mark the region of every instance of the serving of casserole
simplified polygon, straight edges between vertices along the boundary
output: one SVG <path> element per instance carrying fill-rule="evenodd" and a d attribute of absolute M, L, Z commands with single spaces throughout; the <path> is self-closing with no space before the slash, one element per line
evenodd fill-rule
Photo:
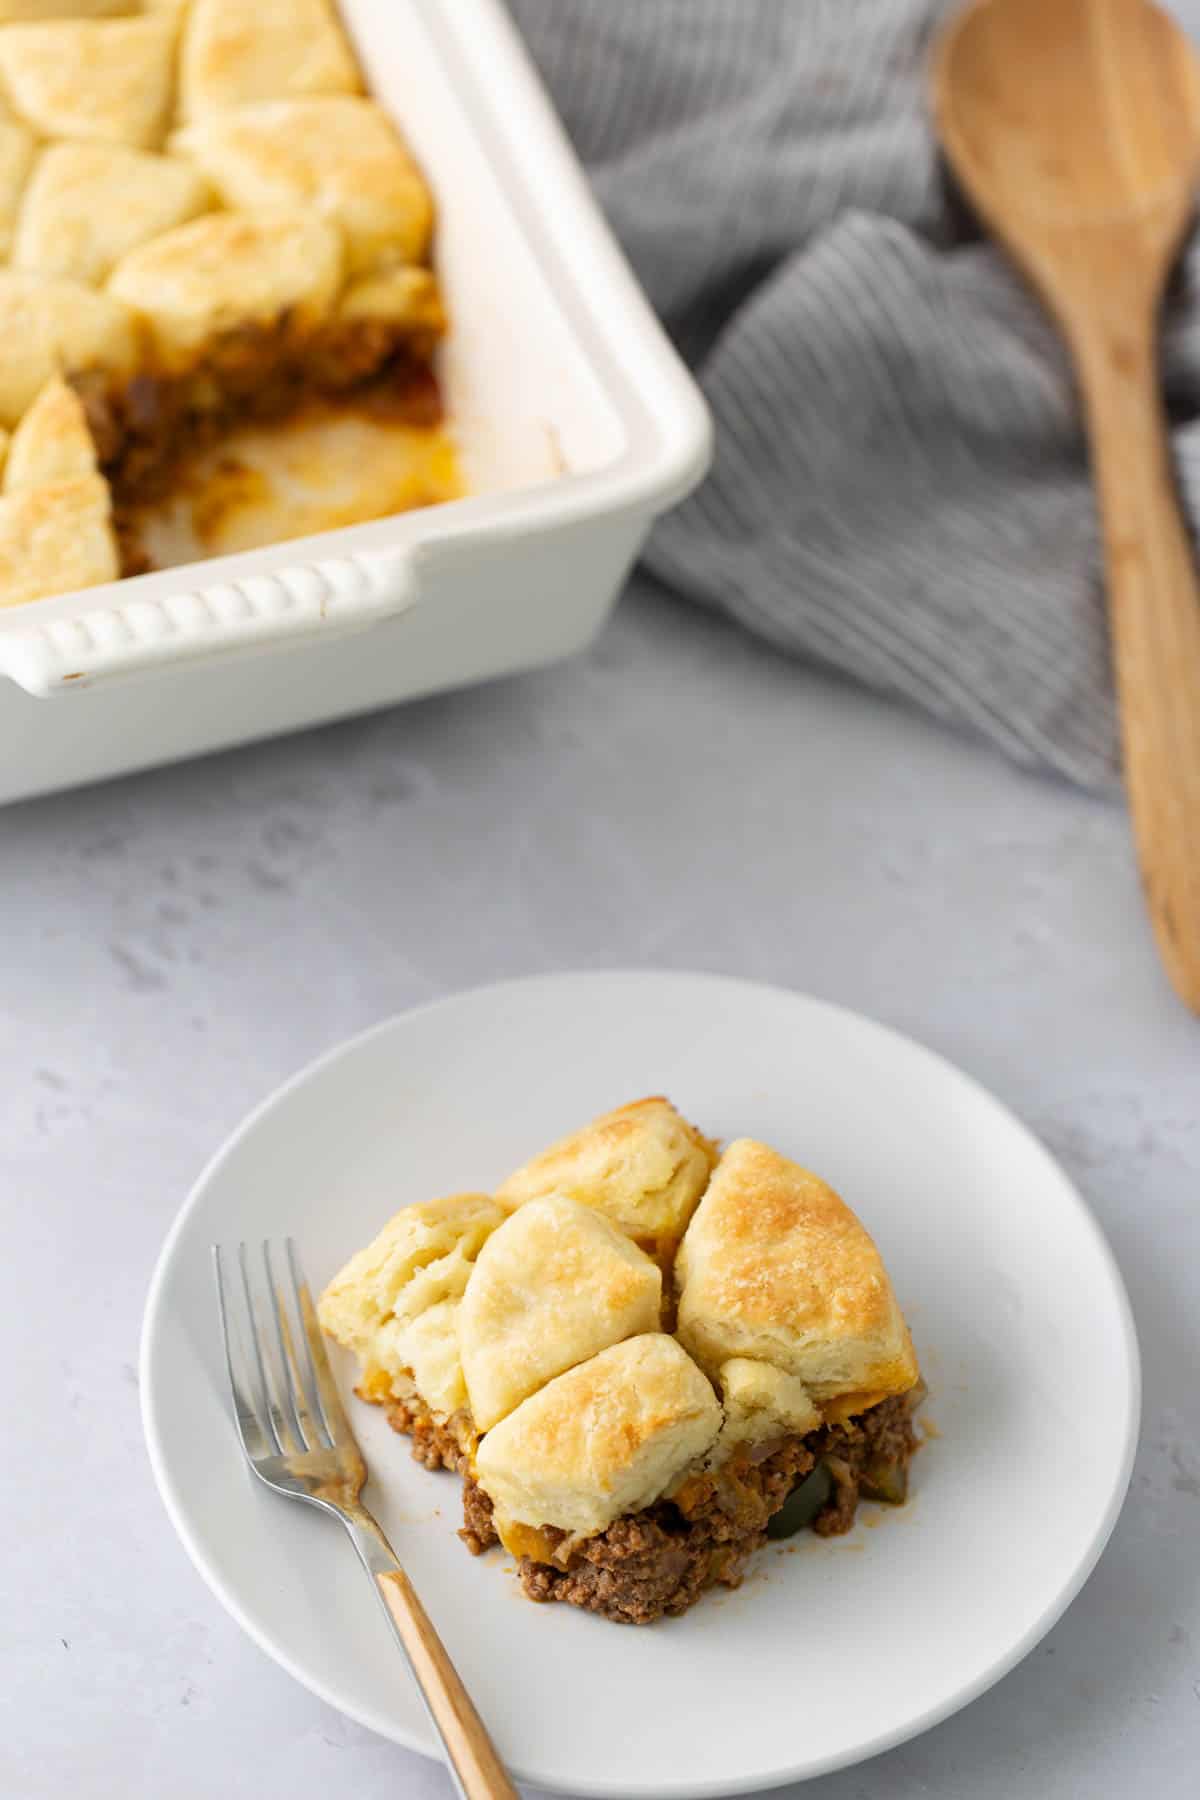
<path fill-rule="evenodd" d="M 627 1624 L 683 1613 L 714 1585 L 736 1586 L 765 1538 L 810 1525 L 822 1536 L 841 1535 L 853 1525 L 860 1496 L 897 1503 L 906 1498 L 908 1465 L 918 1444 L 912 1417 L 923 1393 L 913 1344 L 878 1249 L 854 1213 L 824 1181 L 765 1144 L 741 1137 L 721 1152 L 660 1096 L 605 1114 L 517 1170 L 493 1194 L 461 1193 L 403 1208 L 333 1279 L 318 1305 L 323 1328 L 358 1357 L 360 1396 L 384 1407 L 396 1430 L 412 1435 L 416 1460 L 463 1475 L 464 1544 L 477 1555 L 499 1542 L 514 1557 L 523 1590 L 534 1601 L 561 1601 Z"/>

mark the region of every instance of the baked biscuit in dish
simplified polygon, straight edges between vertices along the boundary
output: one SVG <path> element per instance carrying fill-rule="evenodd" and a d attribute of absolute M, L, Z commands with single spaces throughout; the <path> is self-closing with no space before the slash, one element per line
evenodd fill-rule
<path fill-rule="evenodd" d="M 23 195 L 12 251 L 13 266 L 99 285 L 120 259 L 140 245 L 203 213 L 211 203 L 210 187 L 199 172 L 173 158 L 116 145 L 61 143 L 46 148 L 36 161 Z"/>
<path fill-rule="evenodd" d="M 729 1358 L 754 1357 L 798 1378 L 817 1402 L 855 1400 L 865 1406 L 914 1386 L 918 1372 L 911 1341 L 881 1257 L 869 1234 L 839 1196 L 816 1176 L 763 1144 L 742 1138 L 727 1148 L 682 1241 L 676 1265 L 679 1339 L 714 1376 Z"/>
<path fill-rule="evenodd" d="M 877 1249 L 850 1209 L 819 1179 L 762 1143 L 738 1139 L 714 1167 L 715 1147 L 661 1098 L 611 1112 L 534 1160 L 499 1189 L 448 1313 L 434 1315 L 441 1353 L 431 1378 L 408 1337 L 387 1347 L 386 1317 L 411 1317 L 405 1247 L 398 1300 L 393 1273 L 363 1327 L 363 1289 L 379 1289 L 378 1269 L 426 1227 L 427 1208 L 408 1208 L 337 1278 L 319 1306 L 323 1324 L 363 1360 L 363 1396 L 390 1400 L 389 1420 L 412 1435 L 417 1459 L 463 1473 L 464 1542 L 474 1554 L 503 1541 L 530 1598 L 574 1604 L 622 1622 L 642 1623 L 684 1611 L 715 1583 L 735 1585 L 764 1537 L 808 1525 L 824 1536 L 850 1528 L 861 1496 L 900 1502 L 916 1440 L 911 1417 L 923 1391 L 908 1334 Z M 649 1258 L 637 1240 L 652 1240 L 661 1260 Z M 670 1296 L 679 1292 L 678 1320 L 671 1329 Z M 680 1247 L 663 1254 L 691 1214 Z M 663 1307 L 662 1262 L 671 1284 Z"/>
<path fill-rule="evenodd" d="M 135 0 L 0 0 L 0 24 L 42 22 L 53 19 L 78 18 L 97 18 L 127 15 L 138 10 Z"/>
<path fill-rule="evenodd" d="M 5 492 L 98 474 L 95 449 L 81 401 L 71 387 L 58 376 L 48 382 L 12 434 L 4 466 L 3 485 Z"/>
<path fill-rule="evenodd" d="M 176 25 L 166 14 L 133 18 L 58 20 L 43 24 L 10 26 L 0 30 L 0 79 L 14 111 L 42 137 L 73 139 L 151 148 L 161 144 L 168 122 L 172 91 Z"/>
<path fill-rule="evenodd" d="M 578 1541 L 604 1531 L 617 1517 L 649 1507 L 703 1458 L 721 1429 L 722 1412 L 710 1383 L 672 1337 L 656 1332 L 623 1340 L 557 1377 L 525 1401 L 483 1438 L 475 1457 L 475 1477 L 492 1502 L 497 1536 L 514 1555 L 544 1548 L 535 1537 L 545 1526 L 566 1534 L 569 1544 L 553 1544 L 548 1561 L 563 1560 Z"/>
<path fill-rule="evenodd" d="M 650 1253 L 669 1259 L 707 1183 L 716 1159 L 716 1146 L 689 1124 L 664 1097 L 649 1097 L 602 1115 L 585 1128 L 560 1140 L 510 1176 L 496 1192 L 506 1206 L 515 1206 L 549 1193 L 564 1194 L 600 1211 Z"/>
<path fill-rule="evenodd" d="M 475 1427 L 486 1432 L 549 1380 L 620 1340 L 660 1328 L 663 1278 L 659 1267 L 598 1212 L 558 1194 L 528 1202 L 504 1222 L 481 1249 L 464 1292 L 458 1323 L 463 1368 Z"/>
<path fill-rule="evenodd" d="M 194 365 L 218 340 L 231 332 L 284 327 L 293 342 L 307 337 L 330 315 L 341 281 L 342 246 L 336 230 L 309 210 L 289 209 L 253 213 L 221 212 L 208 214 L 160 235 L 131 252 L 114 269 L 106 290 L 134 311 L 149 330 L 157 366 L 172 371 Z"/>
<path fill-rule="evenodd" d="M 0 423 L 14 427 L 53 375 L 100 372 L 105 380 L 125 380 L 133 373 L 139 350 L 133 315 L 120 302 L 81 283 L 20 271 L 0 269 Z"/>
<path fill-rule="evenodd" d="M 17 121 L 0 117 L 0 259 L 8 255 L 22 195 L 35 155 L 35 139 L 31 129 Z"/>
<path fill-rule="evenodd" d="M 17 488 L 0 495 L 0 605 L 17 604 L 53 593 L 74 591 L 114 579 L 118 571 L 118 553 L 112 527 L 109 489 L 100 475 L 87 475 L 68 480 Z"/>
<path fill-rule="evenodd" d="M 180 60 L 180 111 L 186 121 L 261 100 L 357 92 L 361 85 L 355 59 L 327 0 L 209 0 L 193 0 L 185 24 Z"/>
<path fill-rule="evenodd" d="M 405 266 L 383 270 L 349 283 L 339 299 L 336 320 L 351 328 L 381 329 L 392 335 L 394 343 L 421 346 L 426 355 L 446 329 L 446 318 L 439 289 L 432 271 L 418 266 Z"/>
<path fill-rule="evenodd" d="M 347 274 L 352 277 L 383 264 L 419 264 L 427 256 L 434 218 L 430 192 L 394 125 L 373 101 L 358 96 L 336 95 L 261 103 L 207 116 L 171 137 L 170 150 L 203 170 L 227 206 L 243 210 L 307 206 L 338 225 L 345 236 Z"/>

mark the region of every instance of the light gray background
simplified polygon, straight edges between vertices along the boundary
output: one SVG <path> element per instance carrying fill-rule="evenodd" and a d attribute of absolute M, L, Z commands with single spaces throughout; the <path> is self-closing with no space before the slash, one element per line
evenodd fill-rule
<path fill-rule="evenodd" d="M 823 1800 L 1070 1800 L 1128 1792 L 1191 1800 L 1200 1756 L 1200 1403 L 1195 1373 L 1200 1302 L 1200 1025 L 1173 1000 L 1152 952 L 1121 808 L 1010 769 L 993 754 L 894 708 L 778 659 L 724 624 L 647 593 L 629 597 L 593 651 L 564 668 L 0 813 L 0 1149 L 7 1229 L 0 1253 L 0 1347 L 5 1413 L 0 1475 L 0 1793 L 15 1800 L 326 1800 L 448 1796 L 444 1773 L 353 1726 L 305 1692 L 242 1637 L 192 1571 L 154 1494 L 141 1443 L 135 1363 L 143 1295 L 162 1237 L 201 1165 L 254 1101 L 320 1051 L 399 1008 L 478 982 L 524 972 L 618 963 L 715 969 L 780 982 L 860 1008 L 941 1050 L 995 1089 L 1060 1156 L 1101 1218 L 1126 1276 L 1142 1338 L 1144 1430 L 1129 1500 L 1104 1559 L 1062 1622 L 1023 1665 L 965 1712 L 902 1749 L 802 1790 Z M 1200 30 L 1200 0 L 1176 8 Z"/>
<path fill-rule="evenodd" d="M 1131 1290 L 1145 1356 L 1145 1428 L 1129 1503 L 1101 1565 L 1064 1620 L 1023 1666 L 963 1714 L 901 1750 L 811 1787 L 824 1800 L 1194 1795 L 1200 1732 L 1200 1481 L 1194 1324 L 1200 1305 L 1200 1026 L 1170 995 L 1148 939 L 1122 810 L 1009 768 L 991 752 L 776 657 L 728 626 L 656 595 L 630 596 L 590 654 L 558 669 L 0 813 L 0 951 L 5 982 L 0 1048 L 6 1235 L 0 1260 L 0 1345 L 9 1404 L 0 1477 L 5 1652 L 0 1683 L 0 1793 L 30 1800 L 317 1800 L 449 1794 L 441 1771 L 371 1736 L 311 1698 L 242 1637 L 192 1571 L 155 1496 L 141 1443 L 135 1363 L 143 1294 L 164 1233 L 202 1163 L 253 1102 L 318 1052 L 396 1010 L 456 988 L 517 972 L 621 963 L 718 969 L 795 986 L 872 1013 L 942 1051 L 997 1090 L 1060 1155 L 1103 1220 Z"/>

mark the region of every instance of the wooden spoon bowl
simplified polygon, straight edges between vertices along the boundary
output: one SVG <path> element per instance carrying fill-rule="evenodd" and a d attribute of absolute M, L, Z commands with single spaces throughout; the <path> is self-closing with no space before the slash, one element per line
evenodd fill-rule
<path fill-rule="evenodd" d="M 933 85 L 935 117 L 946 153 L 985 224 L 1007 247 L 1058 321 L 1073 355 L 1083 402 L 1105 542 L 1113 655 L 1121 713 L 1125 774 L 1148 906 L 1163 960 L 1179 995 L 1200 1013 L 1200 586 L 1174 479 L 1157 363 L 1157 324 L 1163 291 L 1192 214 L 1200 159 L 1200 65 L 1181 29 L 1148 0 L 979 0 L 953 21 L 936 48 Z"/>

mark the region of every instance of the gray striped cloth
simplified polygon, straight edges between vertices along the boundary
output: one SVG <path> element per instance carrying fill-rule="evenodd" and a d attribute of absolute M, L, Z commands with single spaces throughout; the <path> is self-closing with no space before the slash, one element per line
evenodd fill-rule
<path fill-rule="evenodd" d="M 715 468 L 701 490 L 657 527 L 646 558 L 651 572 L 680 593 L 729 613 L 782 649 L 820 662 L 986 736 L 1011 756 L 1096 788 L 1112 784 L 1119 764 L 1094 512 L 1069 369 L 1053 331 L 998 253 L 981 240 L 942 175 L 924 104 L 929 45 L 946 7 L 927 0 L 509 0 L 608 215 L 658 311 L 700 379 L 718 424 Z M 1200 312 L 1182 306 L 1169 326 L 1165 360 L 1183 482 L 1200 503 Z"/>

